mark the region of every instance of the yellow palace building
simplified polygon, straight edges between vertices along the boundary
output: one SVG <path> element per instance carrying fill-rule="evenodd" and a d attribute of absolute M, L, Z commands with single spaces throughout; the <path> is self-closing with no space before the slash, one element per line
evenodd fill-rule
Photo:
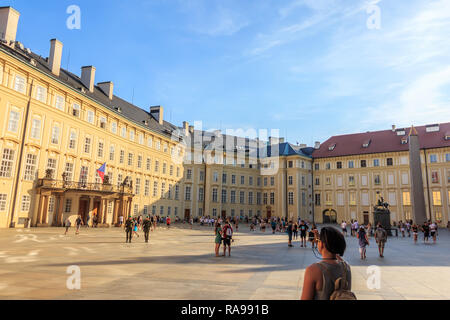
<path fill-rule="evenodd" d="M 20 14 L 11 7 L 0 7 L 0 113 L 0 228 L 62 226 L 67 217 L 73 222 L 79 214 L 85 222 L 95 216 L 100 226 L 116 226 L 123 216 L 154 215 L 184 218 L 207 216 L 214 217 L 282 217 L 295 220 L 302 219 L 319 223 L 355 219 L 372 222 L 372 208 L 379 193 L 390 203 L 393 221 L 409 219 L 412 213 L 408 156 L 408 128 L 334 137 L 312 148 L 302 145 L 294 145 L 277 138 L 253 139 L 201 130 L 184 122 L 180 128 L 164 120 L 164 107 L 157 106 L 144 110 L 114 95 L 114 82 L 96 82 L 96 67 L 83 66 L 79 76 L 61 68 L 63 45 L 58 39 L 51 39 L 48 59 L 41 57 L 15 40 Z M 418 127 L 423 164 L 424 188 L 428 216 L 445 226 L 449 218 L 450 192 L 450 122 L 438 125 Z M 106 164 L 104 181 L 97 170 Z"/>

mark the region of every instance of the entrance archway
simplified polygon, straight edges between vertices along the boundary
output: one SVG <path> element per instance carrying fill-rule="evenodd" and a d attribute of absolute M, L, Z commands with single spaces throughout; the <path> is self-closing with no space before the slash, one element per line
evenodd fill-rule
<path fill-rule="evenodd" d="M 327 209 L 323 211 L 323 223 L 328 224 L 326 223 L 332 224 L 336 224 L 337 222 L 337 212 L 333 209 Z"/>

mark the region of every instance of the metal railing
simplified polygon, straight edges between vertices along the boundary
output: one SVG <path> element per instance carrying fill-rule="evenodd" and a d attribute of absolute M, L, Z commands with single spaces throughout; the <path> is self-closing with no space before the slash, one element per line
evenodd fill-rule
<path fill-rule="evenodd" d="M 86 191 L 94 191 L 112 193 L 121 193 L 132 194 L 134 189 L 126 185 L 119 186 L 110 184 L 94 183 L 80 182 L 59 180 L 49 179 L 39 179 L 38 186 L 39 187 L 53 189 L 79 190 Z"/>

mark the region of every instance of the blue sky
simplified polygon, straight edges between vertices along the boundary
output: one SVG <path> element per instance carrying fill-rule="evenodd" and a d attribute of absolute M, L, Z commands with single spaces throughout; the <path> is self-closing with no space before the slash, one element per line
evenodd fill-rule
<path fill-rule="evenodd" d="M 117 95 L 130 101 L 134 98 L 134 104 L 146 109 L 153 105 L 165 106 L 166 119 L 179 126 L 184 121 L 192 122 L 202 120 L 204 129 L 276 129 L 291 142 L 312 144 L 316 141 L 323 141 L 332 135 L 386 129 L 392 125 L 407 126 L 450 121 L 450 0 L 381 0 L 376 4 L 380 9 L 381 29 L 368 29 L 367 21 L 371 15 L 366 8 L 375 1 L 345 0 L 201 0 L 94 1 L 74 0 L 43 1 L 11 0 L 1 2 L 16 8 L 21 14 L 17 39 L 44 57 L 48 56 L 50 38 L 56 37 L 64 43 L 63 67 L 77 74 L 83 65 L 94 65 L 97 69 L 96 82 L 113 80 Z M 67 7 L 74 4 L 81 8 L 81 30 L 70 30 L 66 27 Z"/>

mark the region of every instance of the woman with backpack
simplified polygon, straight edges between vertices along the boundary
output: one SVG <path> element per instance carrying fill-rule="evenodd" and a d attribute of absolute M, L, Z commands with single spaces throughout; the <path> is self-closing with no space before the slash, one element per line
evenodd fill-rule
<path fill-rule="evenodd" d="M 359 249 L 361 257 L 361 261 L 362 260 L 366 259 L 366 246 L 369 245 L 369 241 L 367 235 L 367 234 L 363 226 L 362 225 L 359 229 L 359 230 L 357 233 L 357 238 L 359 241 Z"/>
<path fill-rule="evenodd" d="M 332 227 L 326 227 L 321 229 L 319 237 L 317 250 L 322 257 L 321 262 L 310 265 L 305 271 L 303 289 L 301 299 L 304 300 L 356 300 L 355 296 L 351 291 L 351 267 L 341 258 L 344 254 L 346 247 L 345 239 L 341 232 Z"/>

